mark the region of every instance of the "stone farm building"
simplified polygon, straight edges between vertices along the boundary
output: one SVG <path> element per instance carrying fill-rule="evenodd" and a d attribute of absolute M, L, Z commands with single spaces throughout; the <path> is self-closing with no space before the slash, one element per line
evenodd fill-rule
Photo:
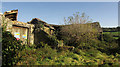
<path fill-rule="evenodd" d="M 45 22 L 37 18 L 33 18 L 30 22 L 25 23 L 23 22 L 17 21 L 18 10 L 13 10 L 9 11 L 4 12 L 4 14 L 3 14 L 5 17 L 10 19 L 12 21 L 8 22 L 7 28 L 6 30 L 11 32 L 14 36 L 15 37 L 19 40 L 19 39 L 23 41 L 23 43 L 30 44 L 37 44 L 41 41 L 47 42 L 45 41 L 49 40 L 46 35 L 53 35 L 55 31 L 56 30 L 60 28 L 61 27 L 63 26 L 61 25 L 54 25 L 48 24 Z M 98 22 L 94 22 L 96 23 L 92 23 L 93 27 L 97 28 L 101 34 L 102 30 Z"/>

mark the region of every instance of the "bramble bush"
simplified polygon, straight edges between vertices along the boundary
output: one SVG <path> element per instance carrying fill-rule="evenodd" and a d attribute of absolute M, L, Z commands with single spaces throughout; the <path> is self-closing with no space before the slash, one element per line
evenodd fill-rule
<path fill-rule="evenodd" d="M 2 37 L 2 63 L 3 67 L 5 65 L 15 65 L 19 60 L 19 58 L 16 58 L 17 54 L 17 52 L 22 50 L 23 48 L 24 50 L 24 46 L 22 44 L 21 46 L 21 41 L 17 41 L 16 38 L 9 32 L 5 31 L 1 33 L 3 34 Z"/>

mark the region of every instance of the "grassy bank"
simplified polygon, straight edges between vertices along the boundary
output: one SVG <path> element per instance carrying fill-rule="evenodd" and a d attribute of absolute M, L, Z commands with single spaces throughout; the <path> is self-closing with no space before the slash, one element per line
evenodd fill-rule
<path fill-rule="evenodd" d="M 71 51 L 69 50 L 59 50 L 53 49 L 48 46 L 41 48 L 36 49 L 36 48 L 26 46 L 26 47 L 27 48 L 22 51 L 18 52 L 18 57 L 21 57 L 19 63 L 18 61 L 17 65 L 104 65 L 102 66 L 107 65 L 107 66 L 112 65 L 119 65 L 118 57 L 120 60 L 119 56 L 120 58 L 120 54 L 116 53 L 116 55 L 107 55 L 106 53 L 102 53 L 102 52 L 94 48 L 87 49 L 85 50 L 86 49 L 82 50 L 77 48 L 76 49 Z"/>
<path fill-rule="evenodd" d="M 107 34 L 112 36 L 113 38 L 118 39 L 120 35 L 120 32 L 103 32 L 103 34 Z"/>

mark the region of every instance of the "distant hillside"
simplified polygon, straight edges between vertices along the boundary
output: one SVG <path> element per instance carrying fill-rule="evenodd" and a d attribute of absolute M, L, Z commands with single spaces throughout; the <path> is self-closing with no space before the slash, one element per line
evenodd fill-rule
<path fill-rule="evenodd" d="M 115 29 L 115 27 L 111 28 L 108 28 L 102 27 L 103 32 L 115 32 L 120 31 L 120 27 L 116 27 Z"/>

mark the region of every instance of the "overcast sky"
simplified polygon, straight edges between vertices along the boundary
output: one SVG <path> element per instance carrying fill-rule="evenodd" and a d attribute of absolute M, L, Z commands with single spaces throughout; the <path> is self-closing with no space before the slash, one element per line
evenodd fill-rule
<path fill-rule="evenodd" d="M 8 11 L 14 9 L 18 9 L 19 13 L 18 11 L 18 21 L 27 22 L 31 20 L 33 19 L 31 18 L 38 18 L 44 21 L 45 21 L 50 24 L 62 24 L 64 21 L 64 17 L 68 17 L 73 15 L 73 13 L 80 12 L 80 14 L 84 12 L 89 16 L 90 16 L 91 19 L 93 19 L 93 21 L 98 21 L 102 27 L 114 27 L 118 26 L 118 2 L 3 2 L 2 5 L 2 12 Z"/>

